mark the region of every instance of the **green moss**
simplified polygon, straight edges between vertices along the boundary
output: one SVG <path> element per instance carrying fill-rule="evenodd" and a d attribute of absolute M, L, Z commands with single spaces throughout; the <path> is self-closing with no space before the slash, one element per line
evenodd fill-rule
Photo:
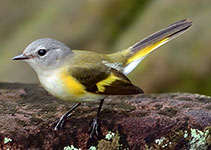
<path fill-rule="evenodd" d="M 154 149 L 159 150 L 163 149 L 167 150 L 172 149 L 176 149 L 187 150 L 185 149 L 194 150 L 207 150 L 208 146 L 211 145 L 211 126 L 206 128 L 203 131 L 196 129 L 191 128 L 186 130 L 179 130 L 172 132 L 170 132 L 170 134 L 164 137 L 158 138 L 160 139 L 155 139 L 154 144 L 153 142 L 152 146 L 146 146 L 148 150 L 149 149 Z"/>
<path fill-rule="evenodd" d="M 110 132 L 106 135 L 106 138 L 99 141 L 98 146 L 97 144 L 97 149 L 102 150 L 120 150 L 122 146 L 119 142 L 120 140 L 120 136 L 118 132 L 114 133 Z"/>
<path fill-rule="evenodd" d="M 4 140 L 4 144 L 8 144 L 6 143 L 12 142 L 12 139 L 8 137 L 5 137 Z"/>
<path fill-rule="evenodd" d="M 79 147 L 79 149 L 74 147 L 73 145 L 69 146 L 66 146 L 62 149 L 65 150 L 81 150 Z"/>
<path fill-rule="evenodd" d="M 211 143 L 211 127 L 208 128 L 203 131 L 196 129 L 191 129 L 190 136 L 191 136 L 191 140 L 189 142 L 190 146 L 190 150 L 207 150 L 208 147 Z"/>
<path fill-rule="evenodd" d="M 164 137 L 159 138 L 161 139 L 157 139 L 156 138 L 155 143 L 162 148 L 169 147 L 170 147 L 171 143 L 169 140 Z"/>
<path fill-rule="evenodd" d="M 109 131 L 107 135 L 106 134 L 105 139 L 110 140 L 114 137 L 115 133 L 114 133 L 110 131 Z"/>
<path fill-rule="evenodd" d="M 91 150 L 96 150 L 98 149 L 94 146 L 92 146 L 88 149 Z"/>

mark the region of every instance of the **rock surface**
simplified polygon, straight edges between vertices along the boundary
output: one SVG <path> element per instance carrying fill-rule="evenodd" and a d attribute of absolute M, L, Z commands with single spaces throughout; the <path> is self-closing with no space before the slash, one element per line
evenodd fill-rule
<path fill-rule="evenodd" d="M 211 149 L 211 98 L 206 96 L 196 94 L 180 93 L 146 94 L 127 96 L 118 96 L 108 97 L 105 101 L 101 115 L 101 135 L 99 139 L 91 140 L 89 138 L 88 130 L 90 121 L 95 116 L 99 102 L 83 103 L 73 114 L 67 121 L 65 125 L 65 129 L 61 131 L 53 131 L 52 128 L 55 121 L 74 104 L 59 100 L 51 96 L 42 88 L 34 84 L 18 84 L 0 83 L 0 148 L 5 149 L 9 148 L 14 149 L 64 149 L 64 147 L 73 145 L 78 148 L 84 149 L 88 149 L 92 146 L 102 149 L 141 149 L 189 149 L 193 148 L 198 149 Z M 114 138 L 109 140 L 106 135 L 109 131 L 113 131 L 109 134 Z"/>

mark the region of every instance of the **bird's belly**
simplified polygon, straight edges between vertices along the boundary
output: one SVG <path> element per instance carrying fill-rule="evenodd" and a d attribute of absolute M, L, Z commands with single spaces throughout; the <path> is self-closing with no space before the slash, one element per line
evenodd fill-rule
<path fill-rule="evenodd" d="M 51 75 L 47 76 L 43 76 L 39 77 L 40 81 L 42 85 L 49 93 L 58 98 L 63 100 L 72 101 L 82 102 L 85 101 L 92 101 L 104 98 L 104 96 L 87 92 L 83 86 L 82 84 L 78 83 L 75 79 L 70 76 L 65 75 L 67 74 L 61 73 L 52 73 Z"/>

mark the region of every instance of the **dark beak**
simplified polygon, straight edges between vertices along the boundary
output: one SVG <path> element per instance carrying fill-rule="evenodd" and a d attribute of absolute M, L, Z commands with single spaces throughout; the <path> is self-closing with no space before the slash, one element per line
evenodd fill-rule
<path fill-rule="evenodd" d="M 20 55 L 13 57 L 12 60 L 23 60 L 30 59 L 30 57 L 29 57 L 24 54 L 20 54 Z"/>

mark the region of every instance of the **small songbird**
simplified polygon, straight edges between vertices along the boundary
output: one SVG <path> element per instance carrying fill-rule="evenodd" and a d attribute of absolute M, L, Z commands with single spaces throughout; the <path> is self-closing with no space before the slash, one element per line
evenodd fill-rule
<path fill-rule="evenodd" d="M 124 50 L 111 54 L 101 54 L 89 51 L 73 50 L 61 42 L 50 38 L 44 38 L 36 40 L 26 47 L 23 53 L 13 58 L 13 60 L 23 60 L 29 64 L 34 69 L 37 74 L 41 84 L 49 93 L 58 98 L 63 100 L 77 102 L 71 109 L 60 118 L 55 127 L 54 130 L 62 129 L 64 122 L 73 110 L 83 102 L 86 102 L 99 100 L 100 103 L 96 117 L 92 121 L 90 129 L 90 136 L 98 135 L 98 121 L 104 99 L 109 95 L 126 95 L 142 93 L 144 92 L 138 87 L 132 84 L 130 80 L 125 76 L 128 74 L 151 52 L 165 43 L 187 31 L 192 24 L 192 22 L 185 19 L 180 21 L 176 22 L 161 30 L 138 42 L 132 46 Z"/>

